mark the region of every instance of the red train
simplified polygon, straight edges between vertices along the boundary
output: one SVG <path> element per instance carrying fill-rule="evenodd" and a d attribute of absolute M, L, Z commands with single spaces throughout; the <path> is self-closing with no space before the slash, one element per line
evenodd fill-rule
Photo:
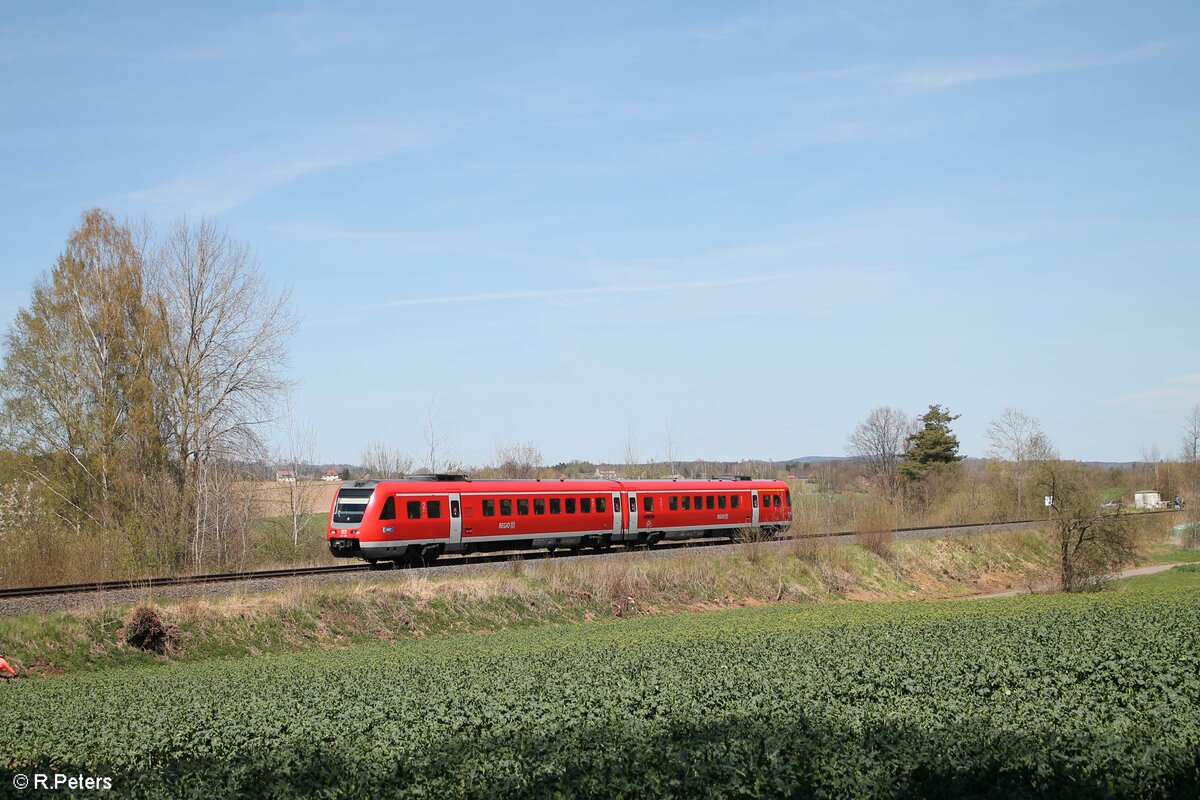
<path fill-rule="evenodd" d="M 661 540 L 730 535 L 743 528 L 773 533 L 789 528 L 792 516 L 790 493 L 785 482 L 736 477 L 701 480 L 572 481 L 564 480 L 471 480 L 461 475 L 432 475 L 393 480 L 362 480 L 343 483 L 332 504 L 327 538 L 333 556 L 362 558 L 373 564 L 378 561 L 428 561 L 440 554 L 537 548 L 607 547 L 615 543 L 654 543 Z"/>

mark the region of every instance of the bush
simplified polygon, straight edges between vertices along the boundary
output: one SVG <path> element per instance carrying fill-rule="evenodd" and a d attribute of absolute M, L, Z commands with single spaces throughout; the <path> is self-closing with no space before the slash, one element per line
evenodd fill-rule
<path fill-rule="evenodd" d="M 154 607 L 141 606 L 134 609 L 124 628 L 125 640 L 129 645 L 143 651 L 164 655 L 172 649 L 178 638 L 178 629 L 174 626 L 165 624 Z"/>

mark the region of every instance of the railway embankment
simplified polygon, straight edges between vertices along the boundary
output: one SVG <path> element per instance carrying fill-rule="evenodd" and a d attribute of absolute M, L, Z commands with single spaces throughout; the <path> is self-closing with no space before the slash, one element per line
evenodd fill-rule
<path fill-rule="evenodd" d="M 437 575 L 417 571 L 394 574 L 393 579 L 292 586 L 281 591 L 174 600 L 147 594 L 133 603 L 0 618 L 0 649 L 30 677 L 157 662 L 188 662 L 250 655 L 348 647 L 361 644 L 649 616 L 779 604 L 827 603 L 860 600 L 921 600 L 953 598 L 1008 591 L 1029 592 L 1052 583 L 1057 569 L 1054 544 L 1047 532 L 1032 530 L 987 535 L 895 540 L 880 536 L 853 547 L 815 540 L 747 544 L 719 553 L 701 550 L 678 558 L 641 557 L 514 562 L 489 572 Z M 1194 560 L 1200 557 L 1148 539 L 1141 544 L 1139 563 Z"/>

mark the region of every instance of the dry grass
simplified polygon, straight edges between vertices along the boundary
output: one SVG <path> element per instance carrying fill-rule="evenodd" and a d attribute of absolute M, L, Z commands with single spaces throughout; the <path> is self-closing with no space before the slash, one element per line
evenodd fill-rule
<path fill-rule="evenodd" d="M 178 640 L 168 657 L 181 660 L 352 645 L 363 641 L 390 640 L 672 612 L 691 612 L 783 602 L 805 602 L 854 599 L 908 599 L 954 597 L 1044 584 L 1056 574 L 1055 550 L 1048 532 L 1022 532 L 892 542 L 886 558 L 866 548 L 820 540 L 795 540 L 777 548 L 763 547 L 759 555 L 698 553 L 672 558 L 638 557 L 525 562 L 483 574 L 434 579 L 417 575 L 396 575 L 388 580 L 290 589 L 280 592 L 165 603 L 148 595 L 140 605 L 152 607 L 164 625 L 178 629 Z M 0 618 L 0 650 L 49 671 L 127 662 L 136 655 L 123 635 L 128 610 L 106 609 L 38 617 Z M 1147 540 L 1166 540 L 1162 531 L 1146 531 Z"/>
<path fill-rule="evenodd" d="M 889 559 L 894 557 L 894 533 L 896 526 L 896 513 L 894 509 L 880 501 L 872 499 L 857 510 L 854 521 L 854 529 L 858 532 L 856 538 L 858 544 L 882 558 Z"/>

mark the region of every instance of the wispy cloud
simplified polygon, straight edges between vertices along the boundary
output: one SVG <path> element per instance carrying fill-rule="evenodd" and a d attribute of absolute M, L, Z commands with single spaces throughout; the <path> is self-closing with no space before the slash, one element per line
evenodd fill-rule
<path fill-rule="evenodd" d="M 288 182 L 309 174 L 375 161 L 402 149 L 428 144 L 429 138 L 408 126 L 386 125 L 348 125 L 314 136 L 292 141 L 279 141 L 211 158 L 186 169 L 158 185 L 128 192 L 124 196 L 133 200 L 164 206 L 175 211 L 214 214 L 229 210 Z"/>
<path fill-rule="evenodd" d="M 1163 408 L 1183 408 L 1195 402 L 1200 402 L 1200 374 L 1185 374 L 1169 378 L 1164 385 L 1110 399 L 1104 402 L 1114 405 L 1146 405 Z"/>
<path fill-rule="evenodd" d="M 722 288 L 785 281 L 811 274 L 806 272 L 792 272 L 738 278 L 651 282 L 634 284 L 616 284 L 586 287 L 567 287 L 417 298 L 409 298 L 373 305 L 366 308 L 375 309 L 428 305 L 472 303 L 527 299 L 553 299 L 635 293 L 639 294 L 698 289 Z"/>
<path fill-rule="evenodd" d="M 362 43 L 378 35 L 378 26 L 369 19 L 310 10 L 251 15 L 239 18 L 231 25 L 207 38 L 160 53 L 163 57 L 185 60 L 217 60 L 293 56 L 315 56 L 341 48 Z"/>
<path fill-rule="evenodd" d="M 185 40 L 151 17 L 126 27 L 120 35 L 99 35 L 96 31 L 102 28 L 102 16 L 98 14 L 65 15 L 26 23 L 23 29 L 12 24 L 0 30 L 0 62 L 26 59 L 49 60 L 68 56 L 72 59 L 168 60 L 185 61 L 203 60 L 270 59 L 319 56 L 345 47 L 356 46 L 380 37 L 379 24 L 369 18 L 311 10 L 240 15 L 221 27 L 205 28 L 201 23 L 188 27 Z"/>
<path fill-rule="evenodd" d="M 986 81 L 1027 78 L 1056 73 L 1106 67 L 1149 59 L 1181 45 L 1174 41 L 1160 41 L 1109 54 L 1079 57 L 1073 59 L 1009 58 L 904 70 L 892 78 L 890 83 L 916 90 L 936 91 Z"/>

